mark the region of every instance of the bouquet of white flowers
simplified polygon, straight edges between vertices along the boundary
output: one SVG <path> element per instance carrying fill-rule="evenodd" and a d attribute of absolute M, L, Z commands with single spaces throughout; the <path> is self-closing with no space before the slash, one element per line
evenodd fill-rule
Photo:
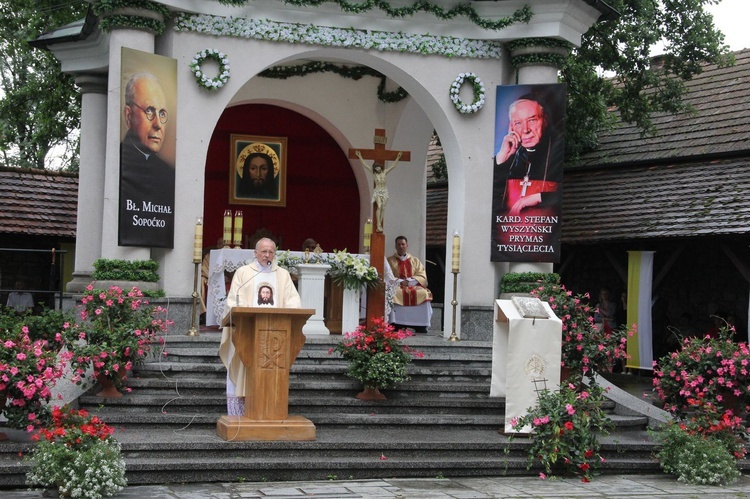
<path fill-rule="evenodd" d="M 372 289 L 380 285 L 382 281 L 374 267 L 370 266 L 370 262 L 365 258 L 350 254 L 345 249 L 341 251 L 334 250 L 333 256 L 329 256 L 327 263 L 332 267 L 328 273 L 334 282 L 341 283 L 345 288 L 355 290 L 364 285 L 367 289 Z"/>

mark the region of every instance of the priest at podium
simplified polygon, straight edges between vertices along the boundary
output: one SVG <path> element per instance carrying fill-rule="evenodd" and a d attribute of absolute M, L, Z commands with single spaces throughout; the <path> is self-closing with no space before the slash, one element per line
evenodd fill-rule
<path fill-rule="evenodd" d="M 232 308 L 236 306 L 245 307 L 270 306 L 284 308 L 301 308 L 301 300 L 288 271 L 278 266 L 275 260 L 276 245 L 271 239 L 263 238 L 256 243 L 255 252 L 255 261 L 238 269 L 235 273 L 225 303 L 224 317 L 231 314 Z M 227 370 L 227 381 L 226 390 L 228 415 L 244 415 L 245 389 L 245 367 L 235 352 L 231 337 L 233 329 L 229 327 L 224 327 L 219 352 L 220 357 Z"/>
<path fill-rule="evenodd" d="M 425 267 L 420 260 L 408 253 L 408 239 L 402 235 L 395 239 L 396 254 L 387 258 L 389 266 L 395 280 L 393 303 L 389 317 L 389 322 L 399 327 L 411 327 L 417 332 L 426 333 L 431 322 L 432 310 L 431 306 L 432 294 L 427 287 L 427 279 Z"/>

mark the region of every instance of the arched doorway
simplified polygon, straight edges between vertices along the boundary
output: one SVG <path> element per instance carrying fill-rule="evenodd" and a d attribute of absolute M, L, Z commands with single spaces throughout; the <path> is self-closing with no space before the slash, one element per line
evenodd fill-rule
<path fill-rule="evenodd" d="M 312 120 L 292 110 L 266 104 L 243 104 L 227 108 L 221 116 L 213 133 L 207 156 L 205 173 L 204 240 L 215 241 L 222 236 L 222 217 L 225 209 L 243 211 L 243 231 L 247 236 L 260 228 L 268 229 L 279 238 L 281 249 L 300 250 L 304 239 L 311 237 L 317 240 L 325 251 L 347 248 L 351 252 L 359 252 L 359 194 L 355 177 L 345 153 L 327 132 Z M 232 134 L 287 138 L 287 168 L 286 207 L 229 204 L 229 179 L 232 166 L 230 138 Z"/>

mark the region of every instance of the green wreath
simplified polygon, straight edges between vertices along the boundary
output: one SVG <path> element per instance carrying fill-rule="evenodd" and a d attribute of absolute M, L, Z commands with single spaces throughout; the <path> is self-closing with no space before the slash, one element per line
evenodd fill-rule
<path fill-rule="evenodd" d="M 230 77 L 230 68 L 228 59 L 226 55 L 219 51 L 214 49 L 206 49 L 197 53 L 191 62 L 190 67 L 196 78 L 198 85 L 209 90 L 217 90 L 225 85 L 228 81 Z M 219 66 L 219 71 L 217 76 L 213 78 L 206 75 L 201 66 L 203 62 L 208 59 L 215 60 Z"/>
<path fill-rule="evenodd" d="M 473 73 L 461 73 L 450 86 L 450 98 L 457 110 L 464 114 L 476 113 L 484 106 L 485 100 L 485 87 L 479 78 Z M 472 83 L 473 87 L 474 100 L 471 104 L 467 104 L 462 101 L 459 96 L 461 87 L 466 82 Z"/>

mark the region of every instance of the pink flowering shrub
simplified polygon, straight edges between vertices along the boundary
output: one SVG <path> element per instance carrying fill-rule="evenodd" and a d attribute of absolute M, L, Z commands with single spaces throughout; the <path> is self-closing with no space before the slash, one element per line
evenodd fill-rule
<path fill-rule="evenodd" d="M 345 334 L 343 340 L 329 350 L 329 354 L 336 353 L 350 361 L 347 375 L 358 380 L 367 388 L 387 388 L 396 384 L 410 379 L 407 368 L 413 357 L 422 358 L 424 354 L 401 342 L 413 334 L 407 330 L 397 330 L 383 318 L 373 319 L 373 327 L 369 330 L 366 325 L 361 325 L 353 332 Z"/>
<path fill-rule="evenodd" d="M 594 384 L 584 388 L 571 384 L 560 386 L 560 391 L 544 390 L 540 392 L 537 406 L 527 409 L 526 414 L 511 421 L 511 427 L 519 430 L 530 425 L 532 432 L 532 444 L 529 450 L 529 468 L 535 465 L 541 466 L 543 471 L 539 476 L 544 479 L 550 474 L 572 474 L 580 476 L 584 482 L 590 481 L 593 472 L 604 460 L 599 454 L 600 448 L 599 437 L 608 433 L 613 425 L 601 407 L 604 399 L 604 389 L 599 385 Z"/>
<path fill-rule="evenodd" d="M 8 329 L 0 328 L 0 341 L 3 345 L 0 349 L 0 394 L 7 398 L 7 404 L 0 409 L 8 419 L 8 426 L 31 431 L 44 423 L 48 415 L 47 404 L 52 396 L 52 388 L 63 373 L 65 364 L 63 356 L 58 358 L 58 353 L 62 345 L 62 338 L 59 333 L 50 340 L 42 339 L 33 340 L 30 336 L 29 328 L 24 325 L 17 325 Z"/>
<path fill-rule="evenodd" d="M 606 327 L 600 330 L 595 326 L 593 316 L 595 310 L 586 303 L 590 295 L 575 295 L 561 284 L 545 284 L 532 291 L 531 295 L 549 303 L 553 311 L 562 322 L 562 366 L 568 368 L 575 374 L 589 375 L 593 372 L 611 372 L 615 363 L 627 358 L 626 346 L 628 336 L 632 336 L 635 326 L 630 331 L 625 327 L 613 330 Z"/>
<path fill-rule="evenodd" d="M 95 290 L 90 284 L 77 312 L 79 321 L 66 332 L 66 340 L 68 348 L 72 355 L 70 362 L 74 374 L 73 381 L 82 385 L 88 368 L 93 367 L 94 377 L 104 375 L 111 379 L 117 387 L 121 385 L 125 373 L 144 360 L 151 351 L 154 344 L 164 345 L 163 335 L 171 321 L 166 321 L 166 308 L 150 306 L 141 291 L 135 287 L 126 293 L 120 287 L 112 286 L 107 291 Z"/>
<path fill-rule="evenodd" d="M 734 326 L 726 326 L 720 329 L 718 337 L 688 338 L 684 339 L 680 350 L 671 353 L 654 362 L 654 375 L 653 379 L 654 391 L 663 404 L 665 410 L 680 416 L 697 411 L 715 413 L 719 416 L 730 409 L 735 416 L 747 408 L 750 398 L 750 349 L 747 343 L 733 342 Z M 731 407 L 730 400 L 739 400 L 741 407 Z"/>

